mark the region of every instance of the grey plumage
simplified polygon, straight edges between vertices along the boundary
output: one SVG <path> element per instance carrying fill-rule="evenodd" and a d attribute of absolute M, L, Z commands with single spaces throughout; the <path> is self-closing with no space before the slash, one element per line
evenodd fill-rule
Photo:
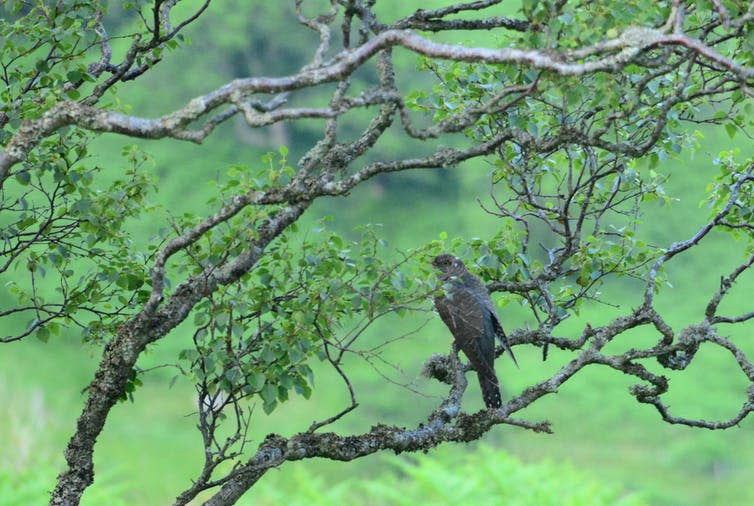
<path fill-rule="evenodd" d="M 458 347 L 462 350 L 477 373 L 485 404 L 489 408 L 499 408 L 502 404 L 498 380 L 494 371 L 495 348 L 495 335 L 499 338 L 504 348 L 510 355 L 516 365 L 517 363 L 498 318 L 488 291 L 479 279 L 468 271 L 461 260 L 449 254 L 443 254 L 436 257 L 431 264 L 439 270 L 438 279 L 446 285 L 446 294 L 435 297 L 434 304 L 441 318 L 451 332 Z"/>

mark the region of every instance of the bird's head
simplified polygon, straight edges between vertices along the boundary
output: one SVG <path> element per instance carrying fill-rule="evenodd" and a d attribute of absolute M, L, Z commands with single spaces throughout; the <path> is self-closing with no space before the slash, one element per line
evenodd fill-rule
<path fill-rule="evenodd" d="M 457 276 L 463 274 L 466 270 L 466 269 L 462 261 L 453 255 L 445 253 L 437 256 L 432 260 L 432 265 L 442 273 L 447 276 Z"/>

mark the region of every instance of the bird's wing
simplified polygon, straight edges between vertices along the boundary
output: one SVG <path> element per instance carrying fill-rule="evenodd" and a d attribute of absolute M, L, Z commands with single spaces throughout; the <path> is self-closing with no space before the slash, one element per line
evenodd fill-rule
<path fill-rule="evenodd" d="M 448 327 L 456 340 L 463 341 L 477 337 L 484 331 L 484 309 L 473 294 L 462 286 L 454 284 L 449 288 L 447 296 L 435 297 L 435 306 L 443 321 Z"/>
<path fill-rule="evenodd" d="M 494 328 L 488 316 L 488 310 L 481 304 L 473 292 L 460 285 L 454 285 L 450 291 L 449 297 L 435 297 L 435 306 L 442 319 L 453 335 L 456 342 L 477 371 L 494 376 Z"/>
<path fill-rule="evenodd" d="M 476 276 L 468 272 L 466 272 L 463 276 L 462 282 L 464 287 L 477 299 L 477 301 L 488 309 L 494 312 L 494 308 L 488 291 L 486 287 Z"/>
<path fill-rule="evenodd" d="M 468 288 L 470 293 L 477 299 L 478 303 L 486 309 L 487 313 L 486 317 L 489 319 L 492 326 L 494 335 L 497 335 L 503 347 L 510 355 L 515 365 L 518 367 L 517 361 L 509 344 L 507 337 L 497 316 L 494 305 L 487 289 L 476 276 L 468 273 L 464 276 L 464 283 Z"/>
<path fill-rule="evenodd" d="M 509 354 L 516 367 L 519 367 L 516 358 L 508 341 L 505 333 L 502 327 L 496 314 L 494 312 L 490 314 L 495 334 L 496 334 L 500 341 L 503 347 Z"/>

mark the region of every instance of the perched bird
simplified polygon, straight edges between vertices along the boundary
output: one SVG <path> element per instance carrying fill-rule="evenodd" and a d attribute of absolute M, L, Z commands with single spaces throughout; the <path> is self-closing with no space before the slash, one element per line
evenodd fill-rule
<path fill-rule="evenodd" d="M 516 365 L 518 365 L 497 316 L 488 291 L 479 279 L 469 272 L 461 260 L 449 254 L 442 254 L 434 258 L 432 265 L 439 270 L 438 279 L 446 285 L 445 294 L 434 298 L 434 305 L 443 321 L 451 332 L 458 347 L 462 350 L 477 373 L 484 401 L 488 408 L 499 408 L 502 404 L 498 380 L 494 371 L 495 348 L 495 335 L 499 338 L 504 348 L 510 355 Z"/>

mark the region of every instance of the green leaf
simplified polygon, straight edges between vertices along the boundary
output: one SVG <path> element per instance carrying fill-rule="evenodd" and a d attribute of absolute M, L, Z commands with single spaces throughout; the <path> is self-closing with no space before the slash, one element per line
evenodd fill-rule
<path fill-rule="evenodd" d="M 276 407 L 277 401 L 278 388 L 274 385 L 268 382 L 266 382 L 260 393 L 264 403 L 263 408 L 265 413 L 269 414 Z"/>
<path fill-rule="evenodd" d="M 250 387 L 255 391 L 260 391 L 264 384 L 266 378 L 264 374 L 260 372 L 253 372 L 247 376 L 247 382 Z"/>
<path fill-rule="evenodd" d="M 264 363 L 269 364 L 273 363 L 276 359 L 276 356 L 271 346 L 267 344 L 263 349 L 260 357 Z"/>
<path fill-rule="evenodd" d="M 29 171 L 24 170 L 16 173 L 15 178 L 20 184 L 25 186 L 29 184 L 31 179 L 31 175 L 30 175 Z"/>
<path fill-rule="evenodd" d="M 71 70 L 73 71 L 69 71 L 66 75 L 67 80 L 71 83 L 77 83 L 82 80 L 83 76 L 83 74 L 78 70 Z"/>
<path fill-rule="evenodd" d="M 50 332 L 45 326 L 41 326 L 36 330 L 35 335 L 39 340 L 45 343 L 49 342 Z"/>

